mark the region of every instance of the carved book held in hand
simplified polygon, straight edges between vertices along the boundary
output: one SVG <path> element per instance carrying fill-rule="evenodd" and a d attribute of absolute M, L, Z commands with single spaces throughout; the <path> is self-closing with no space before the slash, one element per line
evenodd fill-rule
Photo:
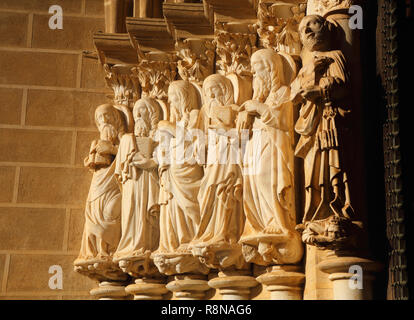
<path fill-rule="evenodd" d="M 102 167 L 109 166 L 112 162 L 114 158 L 112 155 L 108 154 L 102 154 L 97 152 L 96 150 L 96 146 L 100 143 L 109 143 L 109 142 L 102 140 L 94 140 L 91 145 L 89 156 L 85 159 L 85 166 L 94 168 L 97 167 Z"/>
<path fill-rule="evenodd" d="M 148 137 L 136 137 L 136 141 L 137 151 L 138 152 L 147 159 L 152 158 L 153 149 L 154 147 L 154 143 L 152 139 Z"/>

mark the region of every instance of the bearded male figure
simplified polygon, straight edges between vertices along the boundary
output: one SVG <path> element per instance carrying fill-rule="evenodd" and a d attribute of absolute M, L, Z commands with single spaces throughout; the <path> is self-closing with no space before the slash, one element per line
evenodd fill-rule
<path fill-rule="evenodd" d="M 263 49 L 255 52 L 251 58 L 251 67 L 254 75 L 253 82 L 254 95 L 252 100 L 247 101 L 241 106 L 254 120 L 252 126 L 252 137 L 247 143 L 244 159 L 243 186 L 243 197 L 244 209 L 247 219 L 246 230 L 242 238 L 244 256 L 247 261 L 263 265 L 296 263 L 300 261 L 303 251 L 299 233 L 295 230 L 296 220 L 293 171 L 294 167 L 293 146 L 293 107 L 290 101 L 290 88 L 286 86 L 290 79 L 285 80 L 284 59 L 288 59 L 270 49 Z"/>
<path fill-rule="evenodd" d="M 305 243 L 325 247 L 341 248 L 356 242 L 349 237 L 359 232 L 360 224 L 356 220 L 355 214 L 351 202 L 351 193 L 349 187 L 349 180 L 353 161 L 352 143 L 349 127 L 350 106 L 346 96 L 349 88 L 349 76 L 345 59 L 341 51 L 333 50 L 330 28 L 330 23 L 320 16 L 316 15 L 305 16 L 299 26 L 300 37 L 305 49 L 310 53 L 308 61 L 301 69 L 296 80 L 292 84 L 292 100 L 301 105 L 299 118 L 296 123 L 295 129 L 301 136 L 296 148 L 295 155 L 304 159 L 305 186 L 306 196 L 305 210 L 302 224 L 297 229 L 303 231 L 302 238 Z M 339 232 L 326 232 L 333 228 Z"/>
<path fill-rule="evenodd" d="M 230 80 L 220 74 L 213 74 L 205 79 L 203 85 L 203 91 L 205 103 L 200 112 L 199 123 L 198 127 L 207 134 L 208 147 L 207 152 L 207 162 L 198 197 L 200 205 L 201 219 L 199 228 L 195 238 L 191 243 L 193 254 L 199 257 L 209 267 L 222 269 L 232 266 L 242 268 L 244 263 L 241 254 L 241 248 L 238 241 L 243 230 L 245 221 L 242 204 L 242 176 L 236 153 L 232 145 L 233 141 L 239 142 L 235 125 L 238 106 L 234 105 L 233 88 Z"/>
<path fill-rule="evenodd" d="M 98 107 L 95 112 L 95 121 L 100 133 L 100 139 L 92 142 L 89 155 L 84 162 L 87 167 L 94 172 L 85 208 L 85 224 L 80 252 L 78 257 L 74 262 L 75 270 L 98 280 L 117 279 L 123 276 L 119 269 L 112 263 L 113 255 L 120 239 L 121 231 L 120 221 L 121 209 L 121 195 L 118 183 L 114 175 L 115 171 L 115 164 L 114 160 L 118 150 L 119 141 L 125 131 L 124 123 L 118 110 L 108 103 Z"/>
<path fill-rule="evenodd" d="M 133 276 L 143 275 L 152 272 L 154 268 L 151 263 L 150 258 L 151 252 L 157 249 L 159 240 L 159 207 L 158 203 L 159 191 L 159 186 L 157 170 L 157 163 L 153 157 L 154 147 L 153 137 L 156 131 L 160 115 L 160 108 L 157 102 L 150 98 L 142 98 L 135 103 L 133 110 L 134 123 L 134 134 L 125 134 L 121 140 L 116 160 L 115 174 L 118 178 L 122 186 L 122 235 L 114 259 L 124 271 Z"/>
<path fill-rule="evenodd" d="M 192 132 L 196 127 L 200 108 L 197 90 L 189 81 L 179 80 L 171 83 L 168 90 L 168 97 L 171 113 L 170 121 L 161 121 L 158 126 L 159 133 L 167 136 L 170 148 L 169 153 L 169 159 L 159 159 L 160 193 L 160 242 L 158 250 L 153 254 L 155 263 L 161 273 L 169 275 L 180 273 L 208 273 L 208 268 L 200 264 L 199 260 L 193 256 L 188 246 L 194 237 L 200 221 L 200 208 L 197 199 L 203 174 L 203 168 L 197 162 L 197 141 L 193 140 Z"/>

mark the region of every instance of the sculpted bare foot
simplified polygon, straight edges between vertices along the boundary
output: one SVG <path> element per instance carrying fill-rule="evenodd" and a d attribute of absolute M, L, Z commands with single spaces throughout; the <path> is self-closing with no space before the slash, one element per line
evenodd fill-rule
<path fill-rule="evenodd" d="M 283 233 L 282 229 L 274 225 L 270 225 L 265 228 L 264 228 L 263 232 L 269 234 L 279 234 Z"/>

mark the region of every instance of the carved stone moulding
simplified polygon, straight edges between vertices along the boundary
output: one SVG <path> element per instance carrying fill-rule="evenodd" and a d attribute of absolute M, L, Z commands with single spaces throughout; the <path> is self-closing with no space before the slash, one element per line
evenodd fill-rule
<path fill-rule="evenodd" d="M 99 257 L 92 259 L 83 259 L 79 258 L 74 261 L 74 271 L 86 276 L 92 279 L 99 281 L 126 281 L 129 277 L 117 266 L 119 265 L 110 258 L 100 258 Z"/>
<path fill-rule="evenodd" d="M 212 35 L 214 32 L 213 21 L 209 19 L 208 12 L 206 12 L 205 7 L 202 3 L 170 3 L 164 2 L 163 7 L 163 12 L 169 31 L 174 39 L 178 39 L 199 36 Z"/>
<path fill-rule="evenodd" d="M 139 252 L 135 252 L 133 256 L 123 257 L 114 258 L 114 262 L 118 263 L 123 272 L 135 278 L 142 276 L 148 276 L 158 274 L 158 271 L 153 262 L 151 258 L 151 251 L 147 250 L 144 253 L 144 250 L 140 250 Z"/>
<path fill-rule="evenodd" d="M 240 244 L 231 244 L 226 242 L 214 243 L 206 243 L 202 242 L 191 245 L 191 249 L 194 256 L 198 257 L 203 264 L 210 268 L 223 270 L 229 268 L 244 269 L 247 265 L 243 258 L 242 252 L 242 248 Z"/>
<path fill-rule="evenodd" d="M 160 273 L 170 276 L 171 275 L 184 274 L 188 273 L 197 274 L 208 274 L 210 269 L 206 266 L 200 262 L 198 258 L 193 256 L 192 252 L 184 253 L 176 253 L 154 253 L 152 256 L 154 263 L 157 267 Z"/>
<path fill-rule="evenodd" d="M 244 259 L 248 262 L 266 266 L 278 264 L 278 265 L 285 264 L 294 264 L 299 262 L 303 255 L 303 246 L 299 234 L 293 232 L 288 234 L 261 234 L 244 237 L 239 241 L 242 243 L 242 248 Z"/>
<path fill-rule="evenodd" d="M 208 13 L 209 17 L 214 17 L 214 22 L 219 21 L 230 21 L 248 19 L 256 19 L 256 10 L 259 0 L 228 0 L 224 1 L 220 0 L 206 0 L 202 2 L 204 3 L 205 9 Z"/>
<path fill-rule="evenodd" d="M 148 18 L 139 18 L 127 17 L 126 22 L 127 30 L 135 49 L 141 52 L 151 52 L 156 51 L 169 52 L 173 52 L 175 43 L 171 35 L 168 31 L 167 24 L 164 19 Z"/>
<path fill-rule="evenodd" d="M 290 54 L 299 55 L 302 47 L 298 30 L 298 27 L 301 20 L 305 15 L 306 7 L 306 2 L 300 1 L 284 1 L 270 2 L 266 1 L 259 4 L 258 13 L 258 33 L 260 40 L 260 44 L 265 48 L 270 48 L 280 52 L 284 52 Z"/>
<path fill-rule="evenodd" d="M 99 59 L 102 65 L 107 64 L 134 64 L 138 63 L 138 55 L 136 49 L 132 46 L 129 35 L 127 33 L 123 34 L 113 34 L 97 33 L 93 35 L 94 44 L 97 50 Z"/>

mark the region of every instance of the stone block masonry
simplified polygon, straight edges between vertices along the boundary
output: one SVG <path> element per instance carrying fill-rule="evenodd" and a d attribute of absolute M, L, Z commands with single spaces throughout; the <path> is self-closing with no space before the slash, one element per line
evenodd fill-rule
<path fill-rule="evenodd" d="M 83 50 L 94 51 L 92 36 L 95 32 L 104 31 L 104 8 L 102 0 L 32 0 L 28 1 L 2 0 L 0 4 L 0 210 L 0 300 L 19 299 L 90 299 L 89 290 L 94 287 L 95 283 L 74 273 L 72 263 L 78 253 L 82 235 L 84 219 L 83 209 L 89 186 L 91 175 L 83 166 L 83 158 L 87 155 L 90 141 L 97 133 L 94 121 L 94 111 L 97 105 L 107 102 L 103 70 L 97 60 L 83 58 Z M 51 16 L 48 12 L 50 5 L 61 5 L 63 12 L 63 30 L 49 30 L 48 21 Z M 51 276 L 48 272 L 51 265 L 60 265 L 63 270 L 63 290 L 51 290 L 47 282 Z"/>

